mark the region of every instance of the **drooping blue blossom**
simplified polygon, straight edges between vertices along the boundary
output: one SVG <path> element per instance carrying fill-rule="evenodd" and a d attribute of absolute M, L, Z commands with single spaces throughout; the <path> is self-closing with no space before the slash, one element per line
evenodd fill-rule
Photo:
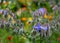
<path fill-rule="evenodd" d="M 33 28 L 34 30 L 35 28 L 38 32 L 41 28 L 40 25 L 41 27 L 40 23 L 38 23 L 34 25 Z"/>
<path fill-rule="evenodd" d="M 41 24 L 41 29 L 44 29 L 42 30 L 47 31 L 49 27 L 48 24 L 43 24 L 42 26 Z"/>
<path fill-rule="evenodd" d="M 46 11 L 44 8 L 39 8 L 38 10 L 38 14 L 39 13 L 42 15 L 44 15 Z"/>

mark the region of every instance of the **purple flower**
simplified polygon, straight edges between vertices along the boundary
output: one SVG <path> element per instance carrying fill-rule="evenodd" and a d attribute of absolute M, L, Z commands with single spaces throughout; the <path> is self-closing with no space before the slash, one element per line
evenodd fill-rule
<path fill-rule="evenodd" d="M 41 30 L 42 29 L 46 31 L 48 30 L 48 24 L 44 24 L 41 26 Z"/>
<path fill-rule="evenodd" d="M 32 27 L 38 31 L 41 29 L 40 24 L 41 23 L 38 23 Z"/>
<path fill-rule="evenodd" d="M 47 26 L 41 26 L 41 30 L 42 29 L 46 31 L 48 30 Z"/>
<path fill-rule="evenodd" d="M 46 11 L 44 8 L 39 8 L 38 11 L 40 14 L 41 12 L 43 16 L 44 15 Z"/>

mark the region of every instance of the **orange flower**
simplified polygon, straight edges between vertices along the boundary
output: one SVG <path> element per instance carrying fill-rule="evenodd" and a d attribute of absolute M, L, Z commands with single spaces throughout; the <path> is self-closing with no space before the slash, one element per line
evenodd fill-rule
<path fill-rule="evenodd" d="M 24 17 L 20 19 L 22 20 L 20 21 L 24 21 L 28 20 Z"/>
<path fill-rule="evenodd" d="M 8 41 L 12 40 L 12 37 L 11 36 L 7 36 L 7 40 L 10 40 Z"/>
<path fill-rule="evenodd" d="M 48 20 L 52 20 L 52 16 L 48 16 Z"/>

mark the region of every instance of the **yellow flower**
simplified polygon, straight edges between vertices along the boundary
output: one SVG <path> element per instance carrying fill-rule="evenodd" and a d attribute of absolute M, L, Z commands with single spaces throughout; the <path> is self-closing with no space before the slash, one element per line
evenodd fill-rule
<path fill-rule="evenodd" d="M 49 17 L 45 14 L 44 13 L 44 18 L 48 18 Z"/>
<path fill-rule="evenodd" d="M 26 25 L 30 25 L 31 22 L 26 22 Z"/>
<path fill-rule="evenodd" d="M 29 21 L 33 21 L 32 20 L 31 16 L 30 18 L 28 18 Z"/>
<path fill-rule="evenodd" d="M 30 17 L 29 17 L 27 22 L 26 23 L 28 26 L 32 21 L 33 19 Z"/>

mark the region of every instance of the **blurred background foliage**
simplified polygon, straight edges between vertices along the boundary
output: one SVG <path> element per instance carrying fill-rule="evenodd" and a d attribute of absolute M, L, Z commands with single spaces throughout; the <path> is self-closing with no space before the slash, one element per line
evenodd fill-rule
<path fill-rule="evenodd" d="M 28 19 L 30 17 L 32 18 L 32 15 L 30 14 L 30 12 L 32 10 L 32 11 L 35 11 L 36 9 L 42 8 L 42 7 L 45 7 L 49 13 L 49 14 L 52 14 L 53 15 L 53 13 L 51 13 L 52 12 L 52 8 L 50 8 L 50 5 L 49 5 L 48 0 L 46 1 L 46 0 L 43 1 L 42 3 L 41 0 L 36 0 L 36 1 L 33 1 L 33 0 L 6 0 L 6 3 L 5 4 L 3 3 L 4 0 L 1 0 L 2 1 L 2 4 L 0 3 L 0 9 L 5 9 L 5 8 L 9 8 L 13 12 L 16 14 L 17 19 L 21 19 L 22 18 Z M 48 41 L 50 41 L 50 43 L 58 43 L 56 39 L 57 37 L 60 37 L 60 32 L 53 32 L 52 36 L 49 38 L 49 40 L 46 41 L 46 40 L 43 38 L 42 39 L 36 39 L 36 43 L 40 43 L 41 42 L 41 43 L 49 43 Z M 13 35 L 13 39 L 12 42 L 14 42 L 14 43 L 29 43 L 29 42 L 32 42 L 26 38 L 25 38 L 25 36 L 19 36 L 19 35 L 16 36 L 16 35 Z M 0 35 L 2 37 L 2 39 L 5 43 L 7 43 L 7 40 L 4 39 L 7 37 L 7 35 L 10 35 L 10 33 L 9 32 L 6 32 L 6 30 L 3 31 L 3 30 L 0 30 Z M 29 20 L 23 21 L 25 26 L 24 28 L 27 32 L 30 32 L 31 27 L 32 28 L 32 25 L 29 26 L 28 24 L 25 23 Z M 17 11 L 21 12 L 21 14 L 19 13 L 19 15 L 16 14 Z M 56 5 L 60 0 L 55 0 L 56 1 Z M 2 16 L 0 15 L 0 19 Z M 54 16 L 54 18 L 57 18 Z M 58 13 L 56 15 L 58 15 Z M 21 9 L 19 10 L 19 9 Z M 54 34 L 54 33 L 56 33 Z M 54 0 L 53 0 L 54 1 Z M 20 11 L 21 10 L 21 11 Z M 24 11 L 23 10 L 24 10 Z M 44 21 L 43 21 L 44 22 Z M 28 26 L 27 25 L 28 25 Z"/>

